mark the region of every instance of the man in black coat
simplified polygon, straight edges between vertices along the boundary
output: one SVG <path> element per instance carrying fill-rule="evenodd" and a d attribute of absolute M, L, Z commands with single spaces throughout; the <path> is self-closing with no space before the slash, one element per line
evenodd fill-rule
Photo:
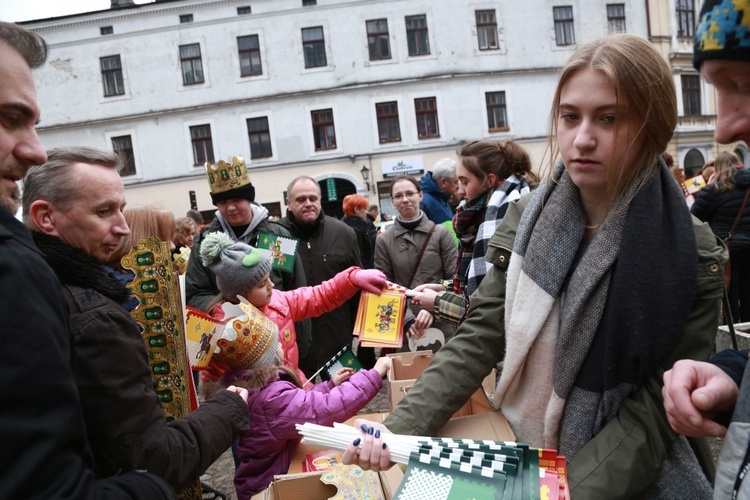
<path fill-rule="evenodd" d="M 287 188 L 287 216 L 279 221 L 292 235 L 300 240 L 298 250 L 302 259 L 308 286 L 315 286 L 331 278 L 338 273 L 352 266 L 363 267 L 356 235 L 353 229 L 337 219 L 324 215 L 321 205 L 321 191 L 316 181 L 312 177 L 302 176 L 294 179 Z M 354 298 L 335 310 L 312 320 L 312 346 L 306 355 L 300 357 L 300 367 L 306 375 L 310 376 L 346 345 L 351 345 L 353 328 L 358 306 L 359 293 Z"/>
<path fill-rule="evenodd" d="M 47 157 L 34 128 L 40 113 L 30 68 L 40 67 L 46 59 L 47 47 L 40 37 L 14 24 L 0 22 L 0 111 L 4 118 L 0 133 L 0 313 L 3 322 L 0 355 L 0 388 L 4 401 L 0 408 L 0 490 L 4 498 L 72 498 L 81 499 L 174 498 L 174 491 L 158 477 L 145 473 L 125 473 L 112 478 L 96 480 L 93 469 L 93 459 L 87 441 L 81 403 L 71 367 L 72 352 L 67 307 L 58 281 L 34 244 L 28 230 L 12 215 L 19 208 L 19 193 L 16 182 L 24 176 L 29 166 L 44 163 Z"/>

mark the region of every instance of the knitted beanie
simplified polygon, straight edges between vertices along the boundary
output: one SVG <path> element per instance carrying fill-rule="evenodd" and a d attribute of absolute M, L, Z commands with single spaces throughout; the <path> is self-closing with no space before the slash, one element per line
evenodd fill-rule
<path fill-rule="evenodd" d="M 272 263 L 270 256 L 264 254 L 258 249 L 241 242 L 236 242 L 223 232 L 216 232 L 206 235 L 200 246 L 200 254 L 203 264 L 214 272 L 219 290 L 224 298 L 234 302 L 238 295 L 244 297 L 271 271 Z"/>
<path fill-rule="evenodd" d="M 699 23 L 695 35 L 694 57 L 693 62 L 696 69 L 700 70 L 701 63 L 707 59 L 716 59 L 746 61 L 750 61 L 750 0 L 705 0 L 700 14 Z"/>

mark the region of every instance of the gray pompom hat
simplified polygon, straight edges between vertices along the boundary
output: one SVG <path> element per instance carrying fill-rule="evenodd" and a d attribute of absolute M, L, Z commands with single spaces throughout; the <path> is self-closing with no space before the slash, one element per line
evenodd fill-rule
<path fill-rule="evenodd" d="M 223 232 L 215 232 L 207 235 L 201 243 L 200 254 L 203 264 L 213 271 L 216 276 L 217 285 L 222 296 L 227 300 L 235 303 L 237 295 L 244 297 L 272 270 L 272 261 L 270 256 L 251 246 L 241 242 L 236 242 Z"/>

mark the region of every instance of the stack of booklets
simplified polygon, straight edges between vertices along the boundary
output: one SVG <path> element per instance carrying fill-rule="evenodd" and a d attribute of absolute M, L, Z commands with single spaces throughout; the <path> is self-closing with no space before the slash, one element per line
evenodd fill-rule
<path fill-rule="evenodd" d="M 387 433 L 382 436 L 390 451 L 392 462 L 408 465 L 403 479 L 394 499 L 432 500 L 456 498 L 510 499 L 527 500 L 570 500 L 567 484 L 565 458 L 557 455 L 556 450 L 543 450 L 530 447 L 525 444 L 513 442 L 407 436 Z M 307 423 L 297 426 L 298 431 L 303 437 L 303 443 L 344 451 L 355 439 L 362 436 L 362 431 L 344 424 L 336 424 L 332 428 Z"/>
<path fill-rule="evenodd" d="M 403 328 L 406 303 L 406 288 L 389 282 L 387 288 L 381 292 L 381 295 L 376 295 L 363 290 L 360 296 L 359 306 L 353 332 L 354 335 L 358 336 L 360 345 L 366 347 L 382 347 L 401 348 L 403 343 Z"/>

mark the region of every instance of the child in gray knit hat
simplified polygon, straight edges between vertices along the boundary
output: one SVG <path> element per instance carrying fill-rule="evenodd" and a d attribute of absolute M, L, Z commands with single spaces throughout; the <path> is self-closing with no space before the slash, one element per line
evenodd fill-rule
<path fill-rule="evenodd" d="M 312 317 L 316 317 L 339 307 L 354 296 L 361 288 L 377 295 L 388 285 L 385 276 L 381 271 L 352 267 L 339 273 L 331 279 L 313 287 L 303 287 L 288 291 L 276 291 L 270 277 L 272 261 L 269 255 L 258 249 L 241 242 L 235 242 L 223 232 L 207 234 L 202 243 L 200 253 L 204 264 L 214 272 L 222 300 L 234 303 L 238 301 L 238 296 L 244 298 L 278 326 L 278 335 L 284 354 L 284 364 L 295 371 L 300 380 L 304 383 L 307 379 L 298 367 L 299 357 L 294 323 Z M 229 308 L 220 303 L 208 312 L 214 317 L 223 320 Z M 203 379 L 216 380 L 222 371 L 220 367 L 214 366 L 201 373 Z"/>

